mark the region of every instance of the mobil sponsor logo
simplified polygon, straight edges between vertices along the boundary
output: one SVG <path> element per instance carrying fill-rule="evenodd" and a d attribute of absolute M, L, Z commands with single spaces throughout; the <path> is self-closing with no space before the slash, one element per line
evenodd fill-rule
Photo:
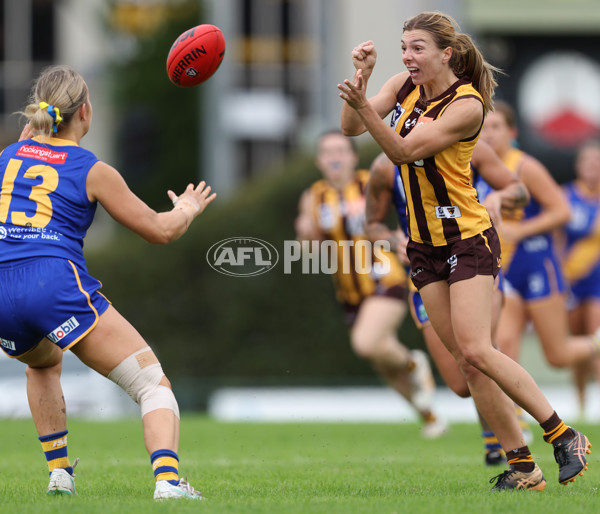
<path fill-rule="evenodd" d="M 45 336 L 54 343 L 56 343 L 62 339 L 78 327 L 79 323 L 75 317 L 73 316 L 64 322 L 50 333 Z"/>
<path fill-rule="evenodd" d="M 16 153 L 16 157 L 25 157 L 34 158 L 52 164 L 64 164 L 68 155 L 68 152 L 62 151 L 63 152 L 58 152 L 50 148 L 26 144 L 20 147 Z"/>

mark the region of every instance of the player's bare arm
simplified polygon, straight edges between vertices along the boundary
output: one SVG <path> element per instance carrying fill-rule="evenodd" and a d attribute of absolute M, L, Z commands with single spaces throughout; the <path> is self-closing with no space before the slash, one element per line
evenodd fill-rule
<path fill-rule="evenodd" d="M 202 213 L 206 207 L 216 198 L 216 193 L 211 194 L 211 188 L 201 181 L 197 186 L 190 184 L 182 194 L 178 196 L 171 191 L 167 192 L 175 205 L 172 210 L 159 213 L 151 208 L 131 191 L 123 178 L 117 170 L 103 162 L 98 161 L 89 172 L 86 184 L 89 201 L 99 201 L 111 216 L 122 225 L 136 233 L 150 243 L 163 244 L 174 241 L 184 234 L 195 217 Z"/>
<path fill-rule="evenodd" d="M 474 98 L 462 98 L 450 104 L 439 118 L 428 123 L 419 124 L 405 137 L 401 137 L 386 123 L 365 96 L 363 80 L 359 74 L 354 84 L 346 79 L 343 86 L 338 86 L 347 104 L 354 109 L 367 129 L 394 164 L 398 165 L 426 158 L 442 151 L 458 141 L 475 135 L 481 126 L 483 118 L 483 107 L 480 101 Z"/>

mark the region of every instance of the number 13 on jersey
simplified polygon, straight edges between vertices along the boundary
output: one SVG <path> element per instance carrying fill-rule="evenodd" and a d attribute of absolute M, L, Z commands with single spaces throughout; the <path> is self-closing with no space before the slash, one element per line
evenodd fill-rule
<path fill-rule="evenodd" d="M 43 228 L 51 221 L 53 210 L 49 195 L 56 190 L 59 180 L 58 172 L 50 166 L 39 164 L 29 167 L 24 173 L 21 178 L 27 181 L 41 178 L 41 183 L 32 184 L 29 199 L 35 203 L 35 213 L 29 217 L 26 212 L 18 209 L 25 207 L 16 205 L 11 210 L 11 203 L 15 203 L 12 195 L 23 161 L 14 158 L 9 161 L 4 174 L 0 196 L 0 222 L 5 223 L 9 222 L 15 225 Z"/>

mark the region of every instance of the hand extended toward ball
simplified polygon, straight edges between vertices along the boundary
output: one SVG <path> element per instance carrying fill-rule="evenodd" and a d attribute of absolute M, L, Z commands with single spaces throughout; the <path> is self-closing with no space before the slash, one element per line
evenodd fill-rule
<path fill-rule="evenodd" d="M 211 187 L 206 185 L 205 181 L 201 181 L 196 187 L 191 182 L 186 188 L 184 192 L 178 196 L 171 189 L 167 193 L 173 203 L 174 208 L 183 210 L 187 213 L 191 214 L 191 220 L 204 211 L 204 209 L 217 197 L 216 193 L 211 194 Z"/>

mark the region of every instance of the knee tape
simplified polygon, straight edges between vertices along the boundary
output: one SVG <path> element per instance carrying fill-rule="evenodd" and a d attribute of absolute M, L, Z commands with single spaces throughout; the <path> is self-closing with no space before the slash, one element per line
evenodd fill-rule
<path fill-rule="evenodd" d="M 140 405 L 142 417 L 147 413 L 157 409 L 171 409 L 179 419 L 179 411 L 177 402 L 171 388 L 158 384 L 165 375 L 158 360 L 150 348 L 144 348 L 127 357 L 108 374 L 108 378 L 122 388 L 134 401 Z"/>

